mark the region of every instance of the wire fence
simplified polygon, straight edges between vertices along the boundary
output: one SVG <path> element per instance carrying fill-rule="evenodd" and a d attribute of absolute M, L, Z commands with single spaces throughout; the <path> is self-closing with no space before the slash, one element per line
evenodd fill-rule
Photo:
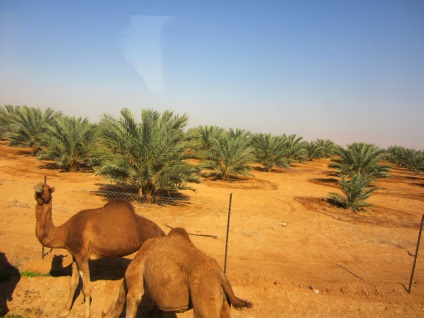
<path fill-rule="evenodd" d="M 180 205 L 188 201 L 188 197 L 177 193 L 170 192 L 167 194 L 163 193 L 160 195 L 155 195 L 150 199 L 145 196 L 141 196 L 137 193 L 131 192 L 125 192 L 109 190 L 97 190 L 92 192 L 94 195 L 104 197 L 108 200 L 120 199 L 124 199 L 132 202 L 136 202 L 140 204 L 148 204 L 152 202 L 156 204 L 163 205 Z"/>
<path fill-rule="evenodd" d="M 260 264 L 249 264 L 253 269 L 250 278 L 243 275 L 247 274 L 233 270 L 231 263 L 229 272 L 233 279 L 241 284 L 255 284 L 259 281 L 277 285 L 281 281 L 272 277 L 281 277 L 281 280 L 304 286 L 310 286 L 311 290 L 322 293 L 328 290 L 332 292 L 338 290 L 340 294 L 375 294 L 390 295 L 395 289 L 399 295 L 405 291 L 424 296 L 424 272 L 422 268 L 424 255 L 418 255 L 419 238 L 416 251 L 411 250 L 411 255 L 407 256 L 411 262 L 411 267 L 405 272 L 397 272 L 389 266 L 380 269 L 358 264 L 351 265 L 348 261 L 339 260 L 332 265 L 326 263 L 306 264 L 289 264 L 282 262 L 274 262 L 266 260 Z M 124 199 L 142 205 L 146 205 L 150 203 L 146 197 L 142 197 L 135 191 L 103 184 L 99 186 L 97 190 L 86 192 L 78 189 L 74 190 L 58 191 L 55 201 L 61 207 L 67 207 L 64 202 L 69 202 L 71 195 L 76 196 L 88 206 L 97 206 L 100 197 L 102 200 Z M 20 212 L 32 210 L 34 202 L 33 195 L 32 181 L 24 184 L 16 180 L 0 180 L 0 196 L 4 199 L 0 206 L 3 210 L 13 209 L 18 217 L 29 217 L 34 212 Z M 170 192 L 153 196 L 153 203 L 161 205 L 179 206 L 187 204 L 192 201 L 187 195 Z M 413 262 L 418 264 L 414 278 L 411 274 Z M 421 236 L 417 230 L 414 240 Z M 276 273 L 276 275 L 269 275 L 269 273 Z M 24 187 L 26 192 L 21 192 Z"/>
<path fill-rule="evenodd" d="M 400 285 L 404 291 L 410 293 L 419 287 L 419 293 L 422 294 L 424 290 L 424 273 L 421 269 L 417 272 L 415 271 L 418 255 L 424 219 L 423 214 L 418 233 L 418 238 L 415 253 L 408 256 L 413 257 L 412 272 L 399 272 L 394 276 L 392 271 L 385 272 L 384 269 L 374 269 L 366 268 L 352 269 L 342 263 L 338 263 L 331 266 L 316 263 L 313 267 L 313 273 L 305 276 L 306 271 L 311 270 L 311 264 L 307 264 L 302 270 L 302 266 L 297 265 L 290 269 L 287 267 L 284 268 L 284 275 L 287 281 L 293 279 L 301 284 L 303 278 L 316 276 L 317 283 L 309 285 L 306 280 L 303 283 L 316 293 L 319 289 L 321 293 L 330 290 L 337 290 L 341 294 L 355 294 L 381 296 L 397 294 L 393 290 L 393 285 Z M 148 200 L 144 197 L 140 197 L 138 193 L 106 190 L 102 189 L 94 192 L 95 195 L 104 197 L 109 200 L 118 199 L 124 199 L 141 204 L 149 204 Z M 162 205 L 170 205 L 174 206 L 183 204 L 190 199 L 186 196 L 171 192 L 166 195 L 158 195 L 153 197 L 153 202 Z M 273 264 L 261 264 L 261 270 L 268 268 L 267 272 L 275 272 L 279 271 L 278 267 L 273 268 Z M 231 194 L 230 197 L 230 204 L 228 213 L 227 236 L 227 245 L 231 208 Z M 226 246 L 224 264 L 224 270 L 226 270 L 227 254 L 227 248 Z M 259 275 L 257 279 L 268 279 Z"/>

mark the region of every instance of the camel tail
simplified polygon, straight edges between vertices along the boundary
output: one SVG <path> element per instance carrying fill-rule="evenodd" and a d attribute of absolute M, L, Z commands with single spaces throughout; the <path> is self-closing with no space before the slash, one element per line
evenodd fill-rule
<path fill-rule="evenodd" d="M 117 297 L 113 303 L 110 306 L 107 312 L 103 310 L 102 317 L 105 318 L 118 318 L 120 315 L 123 309 L 125 303 L 126 297 L 126 287 L 125 280 L 124 278 L 120 286 Z"/>
<path fill-rule="evenodd" d="M 241 298 L 236 297 L 231 286 L 231 285 L 225 275 L 222 272 L 222 275 L 221 284 L 228 298 L 230 303 L 234 308 L 239 309 L 245 308 L 249 308 L 253 307 L 253 303 L 247 300 L 239 299 Z"/>

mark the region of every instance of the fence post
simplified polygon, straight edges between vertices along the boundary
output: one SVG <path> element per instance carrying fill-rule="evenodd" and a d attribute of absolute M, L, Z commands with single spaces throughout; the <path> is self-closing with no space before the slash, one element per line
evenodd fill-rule
<path fill-rule="evenodd" d="M 408 292 L 410 295 L 411 291 L 412 285 L 415 268 L 417 258 L 419 249 L 420 242 L 422 230 L 423 229 L 424 217 L 424 213 L 422 216 L 419 233 L 416 246 L 416 250 L 415 252 L 413 265 L 410 280 Z"/>
<path fill-rule="evenodd" d="M 229 204 L 228 216 L 227 225 L 226 242 L 225 254 L 224 265 L 224 275 L 226 272 L 227 254 L 228 248 L 229 229 L 230 225 L 231 207 L 232 199 L 232 193 L 230 193 Z"/>
<path fill-rule="evenodd" d="M 42 245 L 42 258 L 43 260 L 45 255 L 44 252 L 44 245 Z M 47 177 L 45 174 L 44 179 L 44 185 L 46 185 Z"/>

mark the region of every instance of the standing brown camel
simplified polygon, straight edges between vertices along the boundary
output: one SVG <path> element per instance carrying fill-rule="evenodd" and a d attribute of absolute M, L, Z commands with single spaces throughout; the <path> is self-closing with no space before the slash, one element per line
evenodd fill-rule
<path fill-rule="evenodd" d="M 193 308 L 195 318 L 230 318 L 230 305 L 240 309 L 245 307 L 249 308 L 253 306 L 251 302 L 236 297 L 229 282 L 214 258 L 208 256 L 194 246 L 184 228 L 175 228 L 165 237 L 148 240 L 141 248 L 128 267 L 123 281 L 119 290 L 117 299 L 112 303 L 107 312 L 103 313 L 103 317 L 119 317 L 126 301 L 126 317 L 131 318 L 136 316 L 138 306 L 141 300 L 143 293 L 151 299 L 155 305 L 156 317 L 162 317 L 163 311 L 177 313 L 186 311 Z"/>
<path fill-rule="evenodd" d="M 36 213 L 36 236 L 43 246 L 54 248 L 64 248 L 73 256 L 72 273 L 70 285 L 70 291 L 65 309 L 68 314 L 72 306 L 74 296 L 79 280 L 79 273 L 82 279 L 85 308 L 85 317 L 90 317 L 90 307 L 91 295 L 89 260 L 93 260 L 108 257 L 120 257 L 131 254 L 138 250 L 144 241 L 150 238 L 164 236 L 165 234 L 156 223 L 137 215 L 131 203 L 125 200 L 114 200 L 100 208 L 83 210 L 74 215 L 66 222 L 60 226 L 55 227 L 52 220 L 52 195 L 54 188 L 42 183 L 35 185 Z"/>

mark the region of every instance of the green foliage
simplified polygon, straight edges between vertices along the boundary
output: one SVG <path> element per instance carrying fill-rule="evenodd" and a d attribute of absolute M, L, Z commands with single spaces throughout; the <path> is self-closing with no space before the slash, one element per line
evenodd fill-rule
<path fill-rule="evenodd" d="M 42 144 L 45 138 L 48 125 L 57 117 L 61 116 L 61 112 L 55 112 L 52 108 L 48 108 L 43 111 L 39 108 L 36 108 L 24 106 L 16 106 L 14 109 L 13 114 L 11 113 L 8 137 L 10 141 L 11 145 L 16 145 L 28 147 L 32 148 L 32 154 L 35 155 L 42 149 Z"/>
<path fill-rule="evenodd" d="M 146 198 L 149 202 L 153 202 L 155 196 L 161 191 L 166 191 L 190 189 L 195 190 L 186 183 L 190 182 L 199 182 L 197 174 L 199 168 L 184 161 L 187 157 L 186 150 L 186 135 L 183 130 L 187 123 L 188 115 L 178 116 L 169 110 L 162 113 L 152 110 L 142 110 L 141 122 L 137 122 L 131 112 L 127 109 L 121 109 L 121 117 L 117 119 L 109 115 L 104 115 L 99 126 L 99 134 L 102 146 L 98 148 L 99 165 L 96 169 L 97 173 L 115 182 L 134 187 L 139 191 L 140 197 Z"/>
<path fill-rule="evenodd" d="M 95 134 L 96 130 L 96 126 L 90 123 L 87 118 L 78 118 L 67 116 L 63 117 L 58 117 L 47 126 L 47 133 L 44 140 L 45 149 L 39 154 L 38 159 L 48 159 L 56 161 L 60 168 L 66 171 L 77 171 L 83 164 L 89 164 L 93 149 L 96 143 Z"/>
<path fill-rule="evenodd" d="M 195 154 L 194 157 L 202 160 L 206 160 L 211 157 L 211 154 L 213 143 L 220 138 L 226 132 L 223 128 L 216 126 L 198 126 L 200 127 L 193 128 L 188 131 L 188 134 L 192 142 L 190 144 L 190 148 L 194 150 Z"/>
<path fill-rule="evenodd" d="M 305 147 L 306 155 L 309 161 L 322 157 L 323 150 L 321 146 L 316 141 L 312 141 L 310 142 L 305 144 Z"/>
<path fill-rule="evenodd" d="M 252 144 L 255 156 L 256 156 L 256 161 L 264 166 L 265 171 L 270 172 L 273 168 L 275 166 L 284 168 L 289 166 L 289 163 L 286 157 L 286 139 L 281 136 L 274 136 L 270 134 L 256 134 L 252 136 Z"/>
<path fill-rule="evenodd" d="M 360 143 L 353 143 L 345 149 L 341 148 L 337 151 L 338 157 L 331 160 L 332 162 L 328 167 L 336 170 L 335 175 L 340 177 L 345 176 L 351 177 L 355 174 L 359 174 L 368 179 L 369 183 L 377 178 L 385 178 L 389 176 L 390 166 L 385 164 L 380 163 L 386 153 L 383 150 L 372 144 Z"/>
<path fill-rule="evenodd" d="M 289 134 L 291 135 L 283 135 L 284 142 L 284 146 L 285 145 L 283 149 L 286 154 L 286 158 L 290 163 L 296 160 L 301 161 L 305 160 L 306 156 L 306 146 L 307 142 L 303 141 L 303 137 L 298 136 L 294 134 Z"/>
<path fill-rule="evenodd" d="M 50 273 L 44 274 L 37 271 L 23 271 L 25 272 L 21 272 L 20 275 L 23 276 L 31 278 L 40 277 L 51 277 L 51 275 Z"/>
<path fill-rule="evenodd" d="M 380 163 L 385 154 L 384 150 L 380 149 L 374 145 L 362 143 L 353 143 L 345 149 L 341 148 L 337 152 L 339 156 L 333 159 L 329 167 L 337 171 L 332 174 L 340 178 L 339 183 L 344 196 L 334 193 L 329 194 L 332 201 L 344 208 L 357 212 L 370 204 L 365 201 L 376 188 L 369 185 L 371 182 L 378 178 L 385 178 L 389 176 L 390 166 Z"/>
<path fill-rule="evenodd" d="M 250 171 L 253 168 L 248 164 L 254 162 L 254 157 L 250 143 L 250 134 L 243 130 L 230 130 L 224 134 L 218 139 L 214 139 L 212 143 L 209 158 L 201 165 L 205 168 L 213 171 L 209 175 L 214 175 L 224 180 L 229 180 L 234 176 L 240 175 L 245 176 L 251 176 Z"/>
<path fill-rule="evenodd" d="M 336 145 L 333 141 L 329 140 L 321 139 L 317 139 L 316 143 L 321 149 L 321 156 L 325 158 L 327 158 L 335 155 L 340 147 Z"/>
<path fill-rule="evenodd" d="M 341 187 L 342 195 L 338 193 L 330 193 L 330 200 L 336 204 L 346 209 L 350 209 L 354 211 L 354 212 L 358 212 L 371 205 L 365 201 L 370 197 L 372 192 L 377 188 L 373 187 L 369 187 L 368 178 L 367 178 L 360 174 L 354 174 L 350 180 L 346 179 L 343 175 L 339 181 Z"/>
<path fill-rule="evenodd" d="M 413 149 L 408 149 L 404 147 L 396 146 L 390 146 L 387 151 L 388 154 L 387 159 L 392 162 L 415 173 L 424 173 L 424 151 L 417 150 Z"/>
<path fill-rule="evenodd" d="M 0 139 L 2 139 L 6 137 L 7 133 L 11 131 L 11 125 L 12 121 L 15 111 L 15 106 L 10 105 L 6 105 L 4 106 L 0 106 Z"/>
<path fill-rule="evenodd" d="M 317 139 L 316 141 L 312 141 L 304 145 L 305 152 L 306 154 L 306 158 L 310 161 L 314 160 L 312 159 L 327 158 L 333 156 L 336 154 L 340 147 L 338 146 L 332 141 L 331 140 Z"/>

